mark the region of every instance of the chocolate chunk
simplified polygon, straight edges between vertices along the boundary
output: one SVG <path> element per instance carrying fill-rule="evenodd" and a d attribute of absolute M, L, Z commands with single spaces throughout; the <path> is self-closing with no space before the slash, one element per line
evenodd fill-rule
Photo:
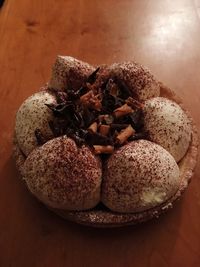
<path fill-rule="evenodd" d="M 69 90 L 68 95 L 69 100 L 73 101 L 77 100 L 83 95 L 86 93 L 87 93 L 88 89 L 86 86 L 83 86 L 76 91 L 72 90 L 73 89 Z"/>
<path fill-rule="evenodd" d="M 113 146 L 121 146 L 123 142 L 144 138 L 145 134 L 142 132 L 143 126 L 143 117 L 142 104 L 137 100 L 137 96 L 134 97 L 133 93 L 122 79 L 121 81 L 118 77 L 113 77 L 106 72 L 99 72 L 100 68 L 98 68 L 81 84 L 79 89 L 74 90 L 74 89 L 68 85 L 67 92 L 63 92 L 53 91 L 54 95 L 56 95 L 57 103 L 56 105 L 47 105 L 53 112 L 55 119 L 49 122 L 49 125 L 55 137 L 60 136 L 65 134 L 74 140 L 79 145 L 86 144 L 90 146 Z M 133 136 L 128 137 L 122 142 L 116 142 L 116 138 L 121 138 L 120 134 L 122 135 L 124 130 L 128 128 L 136 130 Z M 36 131 L 37 138 L 39 143 L 43 143 L 40 132 Z M 96 127 L 95 131 L 88 128 L 95 123 Z M 123 116 L 117 116 L 117 110 L 118 113 L 123 111 Z M 126 106 L 126 110 L 122 107 Z M 105 126 L 103 131 L 103 126 Z M 105 132 L 105 130 L 110 129 Z"/>
<path fill-rule="evenodd" d="M 80 133 L 77 131 L 73 132 L 73 130 L 68 130 L 67 135 L 67 136 L 71 138 L 75 141 L 78 146 L 82 146 L 85 142 L 84 138 L 82 138 L 80 137 Z"/>
<path fill-rule="evenodd" d="M 66 92 L 56 92 L 56 99 L 58 104 L 60 104 L 66 102 L 68 97 Z"/>
<path fill-rule="evenodd" d="M 48 108 L 52 110 L 55 117 L 61 117 L 65 115 L 66 113 L 67 115 L 68 110 L 72 109 L 73 105 L 72 102 L 62 102 L 64 103 L 56 104 L 58 105 L 45 104 Z"/>
<path fill-rule="evenodd" d="M 98 115 L 98 112 L 94 110 L 90 110 L 89 108 L 84 108 L 84 109 L 81 114 L 83 119 L 85 128 L 87 128 L 94 122 Z"/>
<path fill-rule="evenodd" d="M 119 97 L 123 98 L 121 99 L 126 99 L 131 96 L 132 96 L 132 93 L 128 87 L 125 83 L 125 82 L 115 77 L 115 80 L 114 80 L 117 85 L 118 85 L 119 89 Z"/>
<path fill-rule="evenodd" d="M 93 73 L 88 76 L 90 77 L 88 77 L 86 82 L 91 83 L 89 84 L 93 84 L 95 82 L 97 75 L 97 74 L 100 69 L 100 67 L 98 67 Z"/>
<path fill-rule="evenodd" d="M 115 99 L 112 95 L 105 93 L 107 94 L 104 94 L 102 101 L 102 112 L 104 113 L 108 113 L 108 114 L 112 113 L 115 108 Z"/>
<path fill-rule="evenodd" d="M 89 131 L 85 134 L 84 138 L 87 144 L 88 143 L 90 145 L 106 145 L 104 146 L 109 145 L 113 145 L 113 140 L 110 138 L 106 136 L 102 135 L 98 133 L 89 132 Z"/>
<path fill-rule="evenodd" d="M 117 130 L 121 130 L 126 128 L 127 126 L 128 128 L 128 124 L 113 124 L 115 123 L 111 124 L 111 129 Z"/>
<path fill-rule="evenodd" d="M 49 126 L 54 136 L 54 137 L 58 137 L 60 134 L 60 129 L 57 127 L 56 126 L 53 121 L 49 121 L 48 124 L 49 122 Z"/>
<path fill-rule="evenodd" d="M 113 110 L 124 104 L 124 100 L 122 98 L 115 96 L 111 94 L 110 93 L 111 87 L 113 84 L 113 80 L 111 79 L 109 79 L 106 85 L 106 87 L 104 91 L 103 91 L 102 108 L 102 112 L 104 113 L 108 113 L 108 114 L 113 112 Z"/>
<path fill-rule="evenodd" d="M 139 109 L 137 110 L 131 114 L 127 116 L 129 117 L 128 118 L 131 124 L 136 131 L 139 131 L 142 127 L 143 129 L 144 124 L 143 115 L 143 110 L 141 109 Z"/>

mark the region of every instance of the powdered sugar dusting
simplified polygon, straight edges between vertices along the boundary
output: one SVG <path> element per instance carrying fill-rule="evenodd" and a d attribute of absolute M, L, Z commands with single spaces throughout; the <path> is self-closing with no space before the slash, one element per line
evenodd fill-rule
<path fill-rule="evenodd" d="M 89 64 L 69 56 L 58 56 L 53 66 L 52 71 L 52 75 L 48 86 L 51 88 L 59 90 L 65 90 L 68 88 L 79 89 L 82 84 L 93 71 L 95 70 L 94 67 Z"/>
<path fill-rule="evenodd" d="M 32 152 L 25 161 L 23 173 L 24 178 L 30 191 L 35 195 L 43 202 L 51 207 L 70 210 L 82 210 L 92 208 L 99 202 L 100 198 L 101 172 L 101 167 L 99 159 L 95 157 L 88 147 L 84 146 L 79 148 L 72 139 L 62 136 L 49 141 L 45 144 Z"/>
<path fill-rule="evenodd" d="M 160 95 L 160 87 L 157 81 L 151 73 L 145 68 L 138 64 L 134 62 L 130 61 L 131 62 L 116 63 L 112 65 L 111 65 L 110 69 L 112 74 L 115 75 L 124 81 L 127 85 L 132 91 L 139 99 L 140 100 L 145 100 L 150 98 L 155 97 Z"/>
<path fill-rule="evenodd" d="M 164 202 L 172 196 L 178 189 L 180 182 L 179 169 L 173 157 L 164 149 L 160 146 L 145 140 L 140 140 L 129 143 L 112 154 L 107 163 L 104 175 L 102 189 L 102 200 L 104 204 L 112 210 L 120 212 L 136 212 L 146 210 Z"/>
<path fill-rule="evenodd" d="M 45 104 L 52 104 L 56 102 L 55 97 L 47 92 L 46 91 L 38 92 L 26 99 L 19 109 L 16 116 L 16 124 L 15 128 L 17 140 L 20 148 L 26 156 L 35 148 L 37 147 L 37 141 L 35 135 L 35 131 L 38 127 L 47 140 L 53 137 L 53 135 L 49 127 L 48 122 L 53 119 L 53 114 Z"/>
<path fill-rule="evenodd" d="M 162 97 L 158 97 L 150 99 L 145 102 L 144 111 L 144 122 L 145 130 L 149 132 L 149 136 L 152 141 L 164 147 L 168 151 L 169 151 L 178 163 L 187 151 L 188 147 L 191 140 L 191 136 L 192 130 L 191 123 L 186 114 L 179 105 L 172 101 Z"/>

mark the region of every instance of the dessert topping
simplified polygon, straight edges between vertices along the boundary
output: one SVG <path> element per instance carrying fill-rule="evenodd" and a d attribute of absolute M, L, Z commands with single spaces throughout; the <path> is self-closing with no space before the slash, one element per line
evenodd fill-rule
<path fill-rule="evenodd" d="M 101 154 L 112 153 L 115 146 L 119 146 L 134 138 L 135 135 L 137 140 L 143 134 L 143 106 L 137 99 L 132 97 L 133 95 L 124 82 L 115 77 L 110 77 L 104 73 L 103 80 L 101 75 L 99 75 L 100 68 L 97 68 L 88 78 L 86 82 L 82 85 L 80 89 L 76 91 L 71 88 L 66 88 L 66 92 L 53 91 L 57 99 L 57 105 L 46 105 L 52 110 L 55 117 L 54 121 L 49 122 L 49 125 L 53 132 L 54 136 L 67 135 L 73 139 L 80 145 L 85 143 L 93 147 L 96 154 Z"/>
<path fill-rule="evenodd" d="M 98 127 L 97 122 L 93 122 L 89 127 L 88 129 L 92 131 L 94 133 L 98 132 L 97 131 L 97 125 Z"/>
<path fill-rule="evenodd" d="M 97 154 L 109 154 L 113 153 L 114 149 L 114 146 L 107 145 L 109 146 L 94 145 L 93 147 L 94 149 L 94 153 Z"/>
<path fill-rule="evenodd" d="M 126 104 L 125 104 L 120 107 L 114 110 L 114 112 L 113 112 L 115 117 L 118 118 L 124 116 L 128 114 L 133 113 L 133 109 L 129 106 Z"/>
<path fill-rule="evenodd" d="M 106 137 L 109 133 L 110 129 L 110 125 L 107 125 L 101 124 L 99 128 L 99 133 L 103 135 L 106 135 Z"/>
<path fill-rule="evenodd" d="M 135 131 L 130 124 L 129 126 L 122 130 L 121 131 L 117 136 L 116 139 L 118 144 L 119 143 L 120 145 L 126 142 L 128 138 L 132 136 L 133 134 L 134 136 Z"/>

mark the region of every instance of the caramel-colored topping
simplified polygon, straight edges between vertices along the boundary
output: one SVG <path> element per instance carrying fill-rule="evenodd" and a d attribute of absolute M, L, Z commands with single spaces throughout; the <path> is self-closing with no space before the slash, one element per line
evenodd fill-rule
<path fill-rule="evenodd" d="M 99 99 L 99 96 L 93 94 L 95 93 L 91 90 L 90 91 L 80 97 L 80 102 L 81 102 L 83 106 L 89 107 L 94 109 L 100 111 L 102 107 L 101 103 L 101 99 Z"/>
<path fill-rule="evenodd" d="M 120 107 L 114 110 L 114 114 L 116 118 L 118 118 L 124 116 L 133 112 L 133 109 L 129 106 L 126 104 L 125 104 Z"/>
<path fill-rule="evenodd" d="M 137 97 L 134 99 L 134 94 L 123 80 L 111 75 L 111 73 L 106 71 L 105 74 L 103 69 L 97 68 L 94 72 L 93 71 L 78 90 L 74 90 L 73 87 L 69 88 L 65 94 L 60 95 L 60 93 L 54 92 L 57 102 L 55 105 L 47 105 L 53 112 L 56 118 L 53 122 L 49 122 L 49 125 L 55 137 L 57 137 L 65 134 L 76 142 L 80 146 L 86 144 L 92 147 L 96 145 L 97 147 L 97 154 L 108 153 L 107 150 L 112 151 L 114 146 L 118 147 L 129 141 L 140 138 L 143 125 L 143 119 L 142 104 L 138 102 Z M 39 139 L 40 135 L 36 132 L 38 141 L 41 143 Z"/>
<path fill-rule="evenodd" d="M 101 153 L 108 154 L 112 154 L 114 150 L 114 147 L 109 145 L 107 146 L 98 145 L 94 145 L 93 147 L 94 149 L 94 153 L 97 154 L 103 154 Z"/>
<path fill-rule="evenodd" d="M 120 132 L 116 138 L 117 142 L 117 143 L 122 144 L 125 142 L 126 142 L 127 139 L 135 133 L 135 131 L 130 124 L 129 126 Z"/>
<path fill-rule="evenodd" d="M 99 133 L 103 135 L 108 135 L 110 129 L 110 125 L 106 125 L 102 124 L 103 125 L 100 125 L 99 129 Z"/>
<path fill-rule="evenodd" d="M 97 132 L 97 122 L 95 122 L 91 124 L 88 128 L 88 130 L 90 130 L 95 133 Z"/>

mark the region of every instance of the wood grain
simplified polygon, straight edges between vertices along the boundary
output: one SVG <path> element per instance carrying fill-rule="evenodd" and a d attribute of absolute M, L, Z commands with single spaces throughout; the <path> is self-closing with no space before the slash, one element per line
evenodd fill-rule
<path fill-rule="evenodd" d="M 0 266 L 23 266 L 51 266 L 87 266 L 126 267 L 133 266 L 187 266 L 195 267 L 200 265 L 200 165 L 199 163 L 191 184 L 181 201 L 169 213 L 157 220 L 135 227 L 108 230 L 104 229 L 92 229 L 66 222 L 47 210 L 33 198 L 32 198 L 18 178 L 11 156 L 12 148 L 12 137 L 16 110 L 24 99 L 48 81 L 53 63 L 57 54 L 71 55 L 94 64 L 107 63 L 133 59 L 149 67 L 155 75 L 179 95 L 195 119 L 199 131 L 200 127 L 200 45 L 200 19 L 198 15 L 198 1 L 188 0 L 163 1 L 157 0 L 121 0 L 117 1 L 111 0 L 94 1 L 86 0 L 61 1 L 51 0 L 37 0 L 33 1 L 21 0 L 6 0 L 0 12 L 0 162 Z"/>

